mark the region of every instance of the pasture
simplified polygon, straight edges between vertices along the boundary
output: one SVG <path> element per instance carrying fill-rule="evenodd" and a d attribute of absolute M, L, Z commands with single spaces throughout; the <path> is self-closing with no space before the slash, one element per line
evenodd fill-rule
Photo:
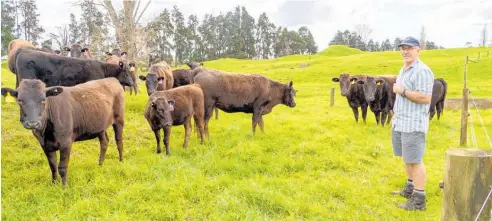
<path fill-rule="evenodd" d="M 251 132 L 251 114 L 228 114 L 219 110 L 219 120 L 210 119 L 210 140 L 201 146 L 194 130 L 187 149 L 183 149 L 184 130 L 182 126 L 171 128 L 170 156 L 155 153 L 155 138 L 143 115 L 147 97 L 144 82 L 139 81 L 140 93 L 136 96 L 125 95 L 124 162 L 119 162 L 112 129 L 108 130 L 110 140 L 104 166 L 98 166 L 99 143 L 97 139 L 73 144 L 68 170 L 68 186 L 64 190 L 59 179 L 55 185 L 51 184 L 51 176 L 46 158 L 35 138 L 19 123 L 19 106 L 15 103 L 6 103 L 2 96 L 1 118 L 2 219 L 7 220 L 439 220 L 441 215 L 442 193 L 438 186 L 443 177 L 445 150 L 459 145 L 460 111 L 445 110 L 440 122 L 435 117 L 430 124 L 427 147 L 424 159 L 427 171 L 427 212 L 409 212 L 396 208 L 397 204 L 405 202 L 404 198 L 391 195 L 390 191 L 402 188 L 406 179 L 401 159 L 394 157 L 391 148 L 390 127 L 376 126 L 374 115 L 368 110 L 367 124 L 356 123 L 345 98 L 340 95 L 339 85 L 330 80 L 343 72 L 377 74 L 396 74 L 403 63 L 398 52 L 364 53 L 341 46 L 334 46 L 314 56 L 288 56 L 273 60 L 247 60 L 225 59 L 204 62 L 205 67 L 234 72 L 259 73 L 284 83 L 292 80 L 297 93 L 295 109 L 278 104 L 270 114 L 264 116 L 265 134 L 258 131 L 254 137 Z M 448 98 L 461 97 L 463 69 L 466 54 L 473 60 L 480 52 L 487 52 L 486 48 L 423 51 L 420 57 L 433 71 L 436 77 L 443 77 L 449 84 Z M 492 56 L 469 65 L 469 87 L 474 97 L 490 98 L 492 94 Z M 471 110 L 479 147 L 485 150 L 489 147 L 475 110 Z M 1 77 L 2 87 L 15 87 L 15 78 L 3 61 Z M 481 110 L 481 115 L 489 133 L 492 133 L 492 110 Z M 330 90 L 334 86 L 336 91 L 334 107 L 330 107 Z M 306 68 L 300 68 L 300 64 L 307 64 Z"/>

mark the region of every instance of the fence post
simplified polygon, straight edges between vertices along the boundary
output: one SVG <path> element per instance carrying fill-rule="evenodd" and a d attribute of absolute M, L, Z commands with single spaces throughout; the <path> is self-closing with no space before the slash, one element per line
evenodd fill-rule
<path fill-rule="evenodd" d="M 492 218 L 491 213 L 492 203 L 490 198 L 487 203 L 486 199 L 491 190 L 492 176 L 492 151 L 488 151 L 472 148 L 449 148 L 445 154 L 445 160 L 444 179 L 442 205 L 441 220 L 446 221 L 462 220 L 479 221 L 487 221 Z"/>
<path fill-rule="evenodd" d="M 468 62 L 469 60 L 467 55 L 466 58 L 464 70 L 464 83 L 462 103 L 461 123 L 460 144 L 463 148 L 467 143 L 467 129 L 468 109 L 468 98 L 467 79 L 467 68 Z"/>
<path fill-rule="evenodd" d="M 332 87 L 331 90 L 331 95 L 330 106 L 333 107 L 334 105 L 335 90 L 336 89 Z"/>

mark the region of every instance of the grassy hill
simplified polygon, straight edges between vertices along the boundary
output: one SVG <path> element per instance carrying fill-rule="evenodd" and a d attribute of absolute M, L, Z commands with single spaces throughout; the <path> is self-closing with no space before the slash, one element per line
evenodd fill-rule
<path fill-rule="evenodd" d="M 143 115 L 144 106 L 147 100 L 144 82 L 139 82 L 142 93 L 137 96 L 126 95 L 126 110 L 124 134 L 124 162 L 119 162 L 112 129 L 108 130 L 110 140 L 104 166 L 98 166 L 99 142 L 94 140 L 73 144 L 68 172 L 68 188 L 62 190 L 60 182 L 53 186 L 47 160 L 35 138 L 19 122 L 19 106 L 14 103 L 6 103 L 2 96 L 2 218 L 6 220 L 145 220 L 301 220 L 440 220 L 442 195 L 437 183 L 443 178 L 445 150 L 459 145 L 460 112 L 446 110 L 440 121 L 432 120 L 427 138 L 428 143 L 424 159 L 427 170 L 427 212 L 406 212 L 395 207 L 405 199 L 388 194 L 393 190 L 400 189 L 406 179 L 401 159 L 392 156 L 390 127 L 376 127 L 373 113 L 368 112 L 367 124 L 356 124 L 345 99 L 340 96 L 339 87 L 330 80 L 342 72 L 377 74 L 397 73 L 403 63 L 398 52 L 366 53 L 338 45 L 312 56 L 288 56 L 273 60 L 249 60 L 223 59 L 205 62 L 205 66 L 226 71 L 262 74 L 285 83 L 292 79 L 297 90 L 296 107 L 277 106 L 269 115 L 264 116 L 265 133 L 251 134 L 251 115 L 219 113 L 219 119 L 210 121 L 210 141 L 201 146 L 196 135 L 192 135 L 188 149 L 183 149 L 184 130 L 182 126 L 172 128 L 170 156 L 155 153 L 155 138 Z M 422 51 L 421 58 L 434 72 L 435 76 L 445 78 L 449 85 L 449 97 L 460 97 L 462 85 L 463 63 L 467 54 L 474 60 L 480 52 L 487 52 L 485 48 Z M 492 97 L 492 56 L 469 65 L 469 86 L 475 97 Z M 471 112 L 480 149 L 489 149 L 475 111 Z M 3 62 L 1 77 L 2 87 L 15 85 L 15 78 Z M 481 115 L 488 130 L 492 133 L 492 110 L 481 110 Z M 336 87 L 335 107 L 330 107 L 329 99 L 331 87 Z"/>

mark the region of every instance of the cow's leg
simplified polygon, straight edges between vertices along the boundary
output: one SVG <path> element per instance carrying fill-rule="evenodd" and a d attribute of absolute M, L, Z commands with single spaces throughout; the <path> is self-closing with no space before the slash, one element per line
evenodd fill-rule
<path fill-rule="evenodd" d="M 258 123 L 260 128 L 263 133 L 264 131 L 264 124 L 263 119 L 261 114 L 260 117 L 260 118 Z"/>
<path fill-rule="evenodd" d="M 52 183 L 55 183 L 57 179 L 57 166 L 56 151 L 49 151 L 50 148 L 47 148 L 43 147 L 44 152 L 48 160 L 48 161 L 52 175 Z"/>
<path fill-rule="evenodd" d="M 383 126 L 383 128 L 385 124 L 387 119 L 386 119 L 388 115 L 387 111 L 383 110 L 381 113 L 381 126 Z"/>
<path fill-rule="evenodd" d="M 208 140 L 209 138 L 210 140 L 208 127 L 209 121 L 212 116 L 214 105 L 214 101 L 207 101 L 209 102 L 205 102 L 206 107 L 205 105 L 204 122 L 204 130 Z"/>
<path fill-rule="evenodd" d="M 437 110 L 437 119 L 439 120 L 441 115 L 442 115 L 444 108 L 444 101 L 440 101 L 442 102 L 438 102 L 436 106 Z"/>
<path fill-rule="evenodd" d="M 124 125 L 122 120 L 121 120 L 115 124 L 113 124 L 113 127 L 115 135 L 115 140 L 117 144 L 117 148 L 119 153 L 119 161 L 122 162 L 123 160 L 123 129 Z"/>
<path fill-rule="evenodd" d="M 191 116 L 189 116 L 185 121 L 184 125 L 185 131 L 185 137 L 183 145 L 183 148 L 186 148 L 188 145 L 189 140 L 191 133 Z"/>
<path fill-rule="evenodd" d="M 200 144 L 204 144 L 204 136 L 205 136 L 204 132 L 204 128 L 203 123 L 204 125 L 203 117 L 198 114 L 195 113 L 194 118 L 195 126 L 195 130 L 199 131 L 199 137 L 201 140 Z"/>
<path fill-rule="evenodd" d="M 435 104 L 431 104 L 430 107 L 430 111 L 429 111 L 430 113 L 429 120 L 432 120 L 435 114 L 436 109 L 436 105 Z"/>
<path fill-rule="evenodd" d="M 367 114 L 368 105 L 367 104 L 363 104 L 362 106 L 361 104 L 362 116 L 364 124 L 366 124 L 366 120 Z"/>
<path fill-rule="evenodd" d="M 377 124 L 378 126 L 380 122 L 381 112 L 380 111 L 376 111 L 372 112 L 374 113 Z"/>
<path fill-rule="evenodd" d="M 161 153 L 161 148 L 160 139 L 161 141 L 160 134 L 160 129 L 155 129 L 157 130 L 153 130 L 155 136 L 156 142 L 156 151 L 158 154 Z"/>
<path fill-rule="evenodd" d="M 166 151 L 166 155 L 167 155 L 171 154 L 169 152 L 169 138 L 171 131 L 171 126 L 167 127 L 165 127 L 164 130 L 164 143 Z"/>
<path fill-rule="evenodd" d="M 58 171 L 61 177 L 62 181 L 62 186 L 65 187 L 66 187 L 68 171 L 68 165 L 70 157 L 71 146 L 71 142 L 67 139 L 67 140 L 60 143 L 60 159 L 58 167 Z"/>
<path fill-rule="evenodd" d="M 214 109 L 215 113 L 215 119 L 218 120 L 219 119 L 218 116 L 218 108 L 215 107 Z"/>
<path fill-rule="evenodd" d="M 107 131 L 102 131 L 99 136 L 98 138 L 100 142 L 100 154 L 99 165 L 102 166 L 105 158 L 107 147 L 109 140 L 108 136 L 106 132 Z"/>
<path fill-rule="evenodd" d="M 356 107 L 351 107 L 353 111 L 354 117 L 357 123 L 358 123 L 358 115 L 359 117 L 358 108 Z"/>

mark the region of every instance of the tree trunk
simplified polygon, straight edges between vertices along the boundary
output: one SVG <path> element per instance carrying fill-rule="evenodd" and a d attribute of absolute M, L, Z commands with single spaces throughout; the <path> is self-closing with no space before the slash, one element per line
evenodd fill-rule
<path fill-rule="evenodd" d="M 492 152 L 483 150 L 467 148 L 454 148 L 446 151 L 446 161 L 444 183 L 444 191 L 441 217 L 443 221 L 452 221 L 475 220 L 491 189 L 492 181 Z M 489 221 L 491 218 L 492 203 L 490 198 L 482 212 L 478 220 L 481 221 Z"/>

